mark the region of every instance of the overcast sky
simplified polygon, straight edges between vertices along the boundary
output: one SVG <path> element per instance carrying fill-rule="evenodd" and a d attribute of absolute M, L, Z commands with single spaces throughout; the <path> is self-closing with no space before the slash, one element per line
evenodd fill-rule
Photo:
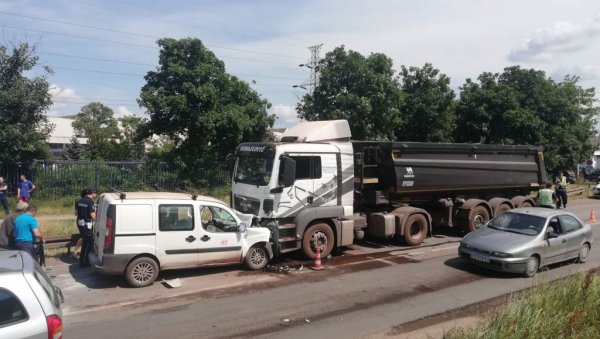
<path fill-rule="evenodd" d="M 119 117 L 125 114 L 144 114 L 135 101 L 144 83 L 143 75 L 156 67 L 158 52 L 155 41 L 162 37 L 195 37 L 200 39 L 220 58 L 226 62 L 227 71 L 249 82 L 257 82 L 251 86 L 273 104 L 273 112 L 279 116 L 274 126 L 289 126 L 296 121 L 295 105 L 305 91 L 291 87 L 308 79 L 308 69 L 297 66 L 310 58 L 308 46 L 322 44 L 321 56 L 339 45 L 366 54 L 381 52 L 394 59 L 395 70 L 403 65 L 420 67 L 428 61 L 450 77 L 455 91 L 468 78 L 475 78 L 483 72 L 501 72 L 504 67 L 515 65 L 542 70 L 557 81 L 568 74 L 581 76 L 581 86 L 600 88 L 600 0 L 517 0 L 359 1 L 344 0 L 328 1 L 242 1 L 151 1 L 131 0 L 109 1 L 83 0 L 72 1 L 60 0 L 33 1 L 21 0 L 0 0 L 0 44 L 26 41 L 37 44 L 41 63 L 54 69 L 55 73 L 50 79 L 55 103 L 48 116 L 72 115 L 90 101 L 100 101 L 112 108 Z"/>

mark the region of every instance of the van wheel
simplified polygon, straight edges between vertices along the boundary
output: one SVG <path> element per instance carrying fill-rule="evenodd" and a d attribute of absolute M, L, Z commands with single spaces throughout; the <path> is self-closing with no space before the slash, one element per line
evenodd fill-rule
<path fill-rule="evenodd" d="M 327 257 L 332 251 L 334 244 L 334 235 L 330 226 L 324 223 L 318 223 L 311 226 L 305 231 L 302 243 L 302 248 L 305 255 L 308 259 L 314 260 L 316 257 L 316 246 L 320 246 L 320 253 L 322 258 Z"/>
<path fill-rule="evenodd" d="M 139 257 L 129 263 L 126 269 L 125 274 L 127 280 L 130 285 L 134 287 L 143 287 L 151 285 L 156 279 L 158 275 L 159 270 L 158 265 L 155 260 L 148 257 Z"/>
<path fill-rule="evenodd" d="M 262 246 L 258 245 L 253 245 L 248 251 L 245 258 L 245 264 L 249 269 L 254 270 L 259 270 L 264 268 L 267 264 L 269 260 L 269 255 L 266 249 Z"/>
<path fill-rule="evenodd" d="M 407 219 L 405 223 L 404 232 L 404 238 L 406 242 L 409 246 L 416 246 L 421 244 L 424 240 L 426 236 L 428 231 L 427 224 L 427 220 L 425 216 L 421 214 L 411 214 Z"/>

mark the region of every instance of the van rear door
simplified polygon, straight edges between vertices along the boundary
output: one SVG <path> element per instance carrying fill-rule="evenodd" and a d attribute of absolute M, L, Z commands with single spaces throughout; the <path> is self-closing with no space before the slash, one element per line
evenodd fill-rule
<path fill-rule="evenodd" d="M 101 195 L 98 204 L 97 219 L 95 223 L 94 240 L 94 250 L 97 256 L 98 261 L 101 265 L 104 252 L 104 245 L 106 233 L 106 224 L 108 217 L 108 211 L 110 204 L 110 200 L 106 199 L 106 195 Z"/>

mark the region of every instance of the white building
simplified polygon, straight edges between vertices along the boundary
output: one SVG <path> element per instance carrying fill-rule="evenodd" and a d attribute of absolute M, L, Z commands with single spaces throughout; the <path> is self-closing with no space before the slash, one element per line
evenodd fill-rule
<path fill-rule="evenodd" d="M 47 141 L 50 148 L 51 152 L 56 158 L 60 158 L 70 144 L 71 137 L 76 136 L 80 144 L 87 145 L 88 139 L 76 135 L 73 127 L 72 126 L 73 119 L 65 117 L 58 117 L 56 118 L 48 118 L 49 123 L 54 124 L 54 129 L 49 136 Z"/>

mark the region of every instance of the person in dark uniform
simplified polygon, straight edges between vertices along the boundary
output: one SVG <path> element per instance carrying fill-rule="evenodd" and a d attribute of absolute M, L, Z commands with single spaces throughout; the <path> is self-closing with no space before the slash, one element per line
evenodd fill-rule
<path fill-rule="evenodd" d="M 94 199 L 96 199 L 97 191 L 94 189 L 86 189 L 85 194 L 81 199 L 76 202 L 75 207 L 75 213 L 78 227 L 82 240 L 82 246 L 79 259 L 80 267 L 85 267 L 90 265 L 88 255 L 93 243 L 93 239 L 92 222 L 96 220 L 96 213 L 94 205 Z"/>
<path fill-rule="evenodd" d="M 8 187 L 6 183 L 5 182 L 3 177 L 0 177 L 0 202 L 2 205 L 7 217 L 9 214 L 9 209 L 7 191 L 8 193 Z"/>

